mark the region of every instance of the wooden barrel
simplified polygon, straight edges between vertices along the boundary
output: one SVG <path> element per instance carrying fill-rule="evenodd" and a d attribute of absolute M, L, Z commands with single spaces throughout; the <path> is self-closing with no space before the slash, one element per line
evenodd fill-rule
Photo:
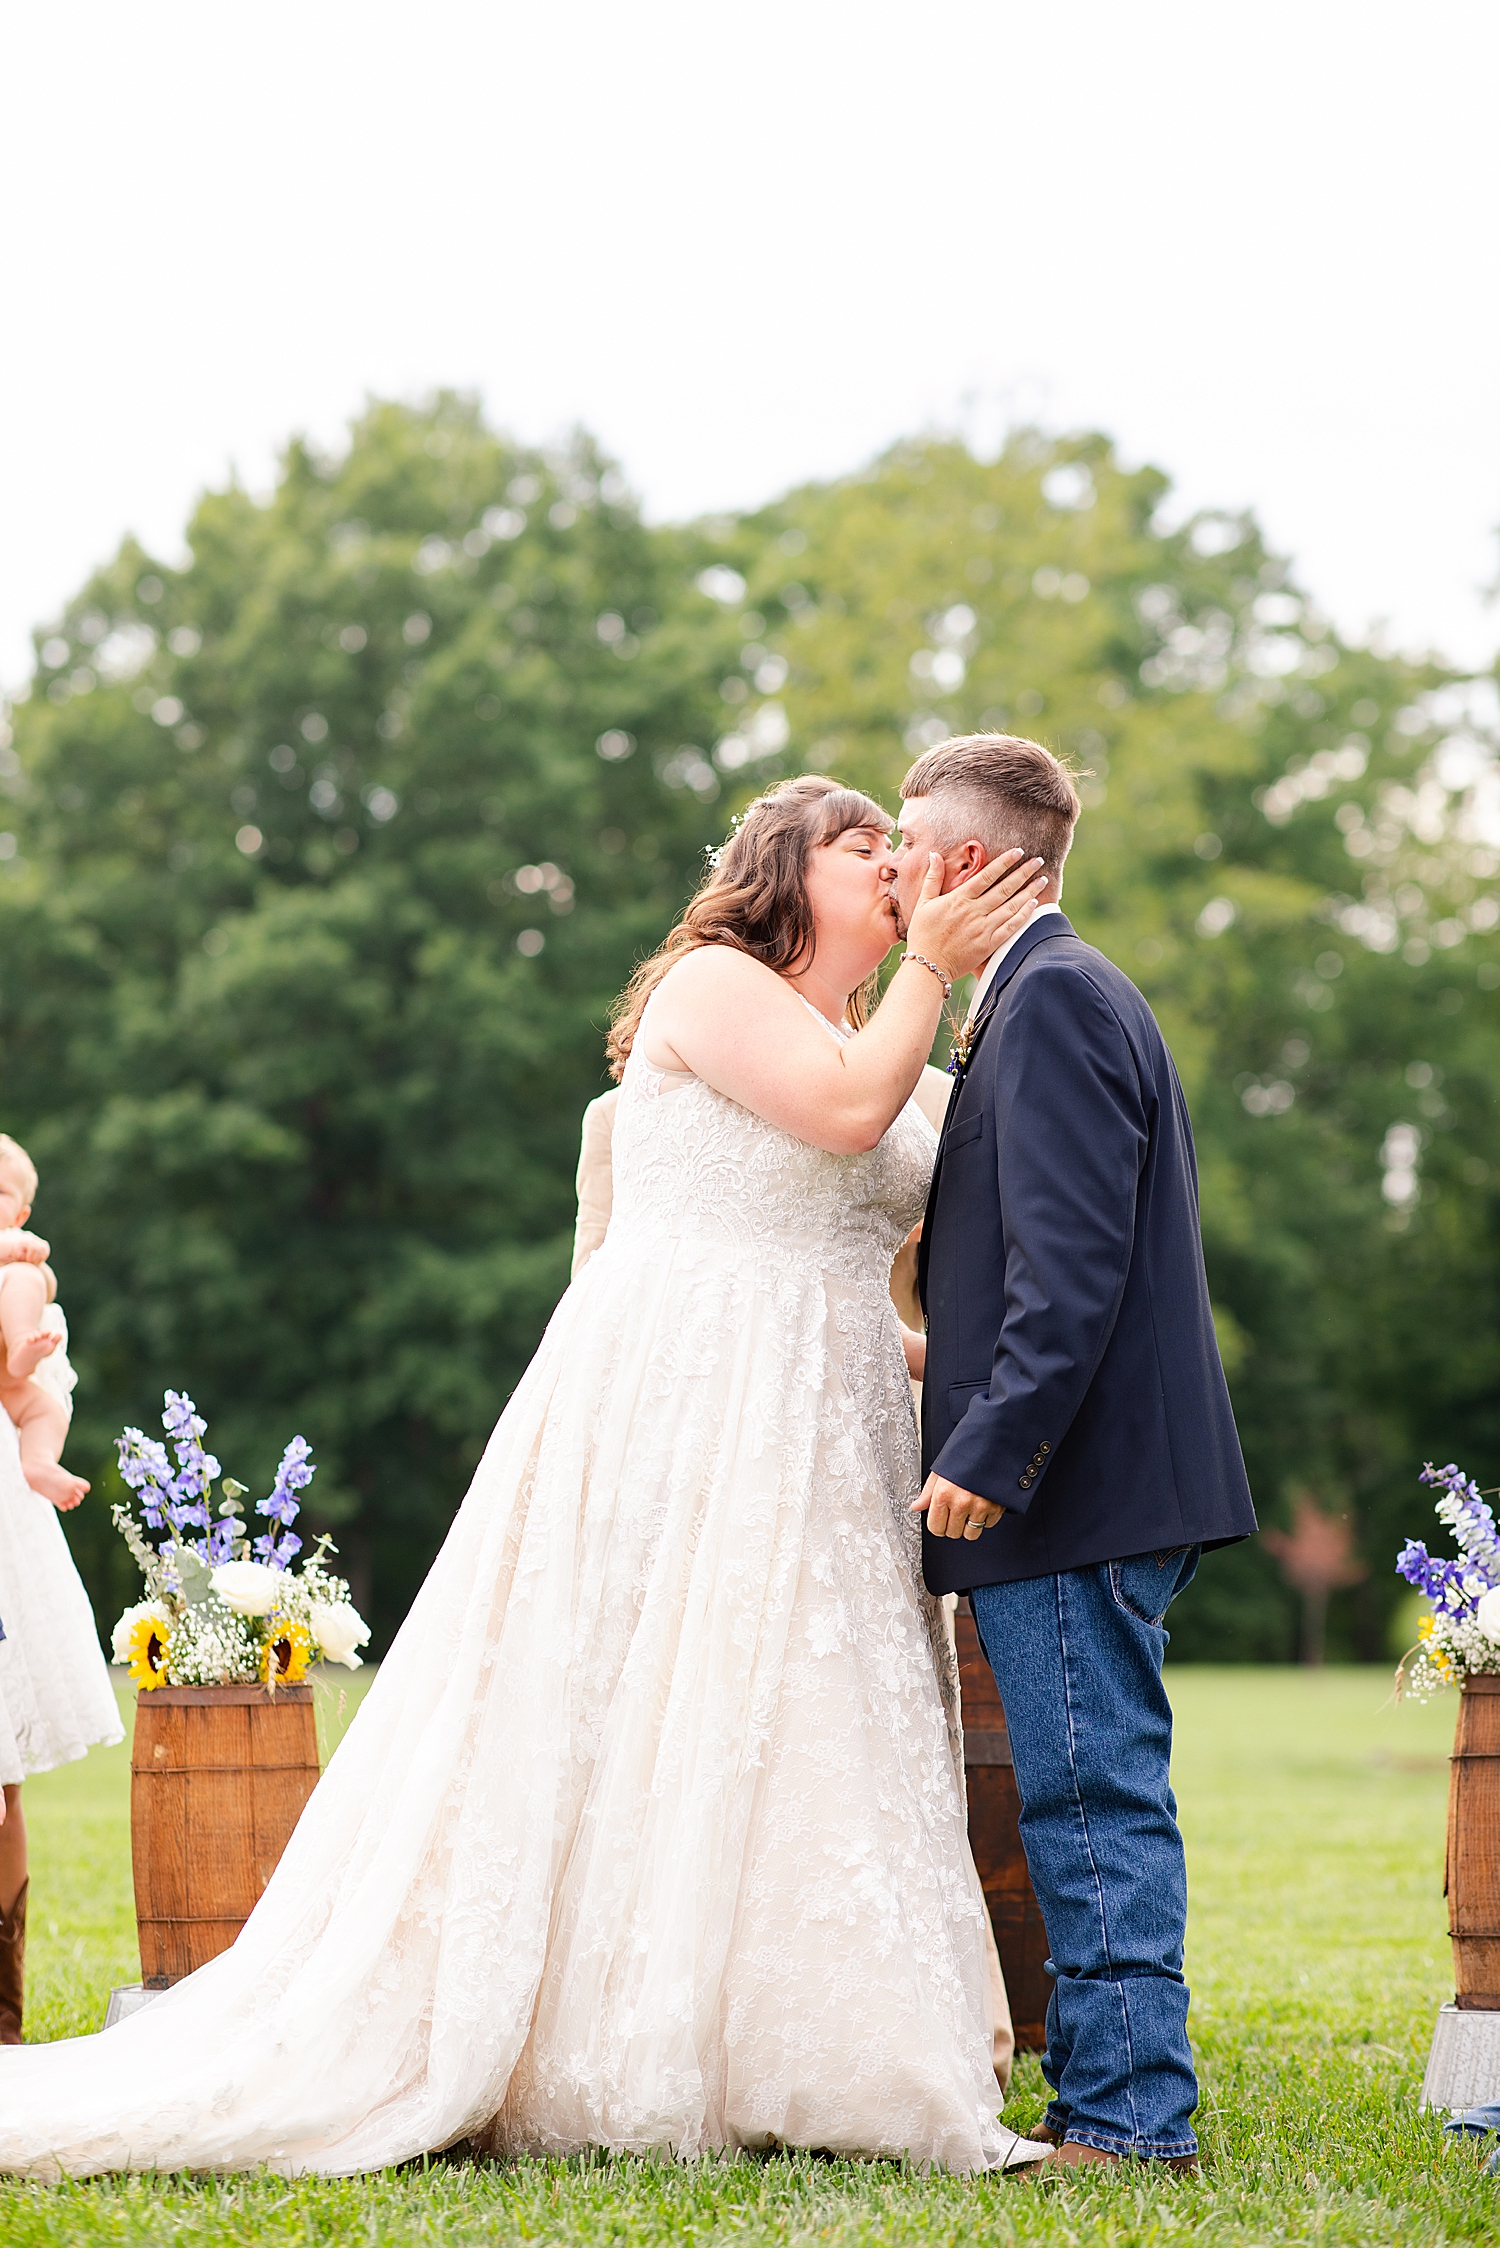
<path fill-rule="evenodd" d="M 1003 1707 L 968 1604 L 960 1601 L 955 1618 L 962 1701 L 970 1844 L 989 1911 L 1009 1997 L 1017 2050 L 1042 2051 L 1045 2047 L 1045 2017 L 1052 1986 L 1044 1966 L 1049 1953 L 1046 1930 L 1029 1874 L 1019 1829 L 1020 1804 Z"/>
<path fill-rule="evenodd" d="M 131 1811 L 133 1869 L 143 1982 L 150 1989 L 166 1988 L 230 1946 L 264 1890 L 320 1773 L 311 1686 L 268 1689 L 257 1686 L 161 1687 L 138 1693 L 132 1760 Z"/>
<path fill-rule="evenodd" d="M 1461 1690 L 1450 1778 L 1445 1884 L 1449 1905 L 1457 2007 L 1468 2010 L 1500 2010 L 1500 1675 L 1469 1676 Z"/>

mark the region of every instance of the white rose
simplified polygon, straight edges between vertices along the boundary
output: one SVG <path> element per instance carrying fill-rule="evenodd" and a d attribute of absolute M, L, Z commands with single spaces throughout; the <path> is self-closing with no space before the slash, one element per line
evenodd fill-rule
<path fill-rule="evenodd" d="M 1475 1619 L 1478 1629 L 1492 1642 L 1500 1642 L 1500 1587 L 1485 1593 L 1477 1604 Z"/>
<path fill-rule="evenodd" d="M 350 1602 L 312 1604 L 309 1618 L 312 1634 L 324 1658 L 342 1664 L 351 1669 L 361 1667 L 361 1658 L 355 1650 L 369 1641 L 369 1629 Z"/>
<path fill-rule="evenodd" d="M 112 1656 L 117 1665 L 127 1663 L 131 1658 L 130 1636 L 137 1622 L 144 1617 L 168 1625 L 172 1620 L 170 1612 L 163 1602 L 149 1601 L 128 1608 L 114 1626 L 112 1636 Z"/>
<path fill-rule="evenodd" d="M 231 1609 L 244 1616 L 261 1617 L 270 1613 L 283 1595 L 285 1580 L 282 1573 L 262 1563 L 251 1561 L 233 1561 L 221 1565 L 212 1571 L 211 1584 L 213 1592 Z"/>

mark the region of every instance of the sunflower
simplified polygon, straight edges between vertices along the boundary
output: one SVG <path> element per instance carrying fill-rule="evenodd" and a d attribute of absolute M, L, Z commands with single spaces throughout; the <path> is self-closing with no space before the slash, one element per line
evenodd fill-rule
<path fill-rule="evenodd" d="M 271 1623 L 268 1636 L 262 1648 L 260 1675 L 262 1683 L 272 1687 L 294 1685 L 304 1678 L 312 1653 L 312 1640 L 307 1628 L 300 1620 L 278 1619 Z"/>
<path fill-rule="evenodd" d="M 165 1683 L 170 1638 L 159 1618 L 146 1614 L 136 1618 L 127 1636 L 129 1676 L 138 1689 L 148 1691 Z"/>
<path fill-rule="evenodd" d="M 1427 1616 L 1420 1621 L 1418 1627 L 1418 1639 L 1428 1660 L 1432 1663 L 1446 1683 L 1453 1684 L 1458 1682 L 1457 1671 L 1449 1655 L 1436 1637 L 1436 1620 L 1434 1616 Z"/>

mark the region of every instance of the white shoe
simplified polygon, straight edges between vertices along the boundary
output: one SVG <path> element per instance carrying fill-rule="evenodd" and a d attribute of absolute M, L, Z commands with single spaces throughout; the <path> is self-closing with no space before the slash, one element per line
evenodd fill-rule
<path fill-rule="evenodd" d="M 1052 2160 L 1056 2149 L 1050 2145 L 1025 2138 L 1013 2133 L 1007 2133 L 1009 2144 L 998 2162 L 989 2167 L 1006 2172 L 1023 2169 L 1031 2165 Z"/>

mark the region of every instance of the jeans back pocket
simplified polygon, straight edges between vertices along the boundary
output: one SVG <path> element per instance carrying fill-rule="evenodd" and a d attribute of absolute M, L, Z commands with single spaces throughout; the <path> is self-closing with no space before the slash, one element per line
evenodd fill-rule
<path fill-rule="evenodd" d="M 1195 1572 L 1200 1552 L 1199 1547 L 1185 1545 L 1114 1560 L 1108 1564 L 1112 1594 L 1117 1604 L 1129 1614 L 1159 1630 L 1172 1599 L 1186 1586 Z"/>

